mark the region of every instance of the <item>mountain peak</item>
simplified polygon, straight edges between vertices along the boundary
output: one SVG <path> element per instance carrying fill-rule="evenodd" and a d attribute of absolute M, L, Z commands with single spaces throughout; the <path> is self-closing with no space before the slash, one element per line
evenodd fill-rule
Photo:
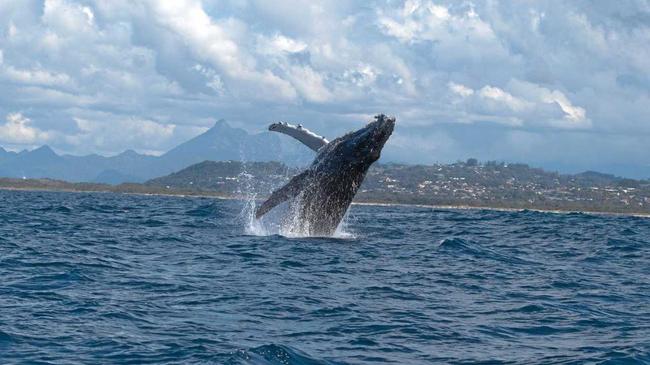
<path fill-rule="evenodd" d="M 230 126 L 226 120 L 222 118 L 222 119 L 217 120 L 214 124 L 212 128 L 214 128 L 222 126 L 230 127 Z"/>
<path fill-rule="evenodd" d="M 31 151 L 30 150 L 30 154 L 35 154 L 43 156 L 47 156 L 51 155 L 58 156 L 52 149 L 52 148 L 47 145 L 43 145 L 43 146 L 37 148 Z"/>
<path fill-rule="evenodd" d="M 208 133 L 206 134 L 223 131 L 228 131 L 233 129 L 225 119 L 218 119 L 209 130 L 204 133 Z"/>
<path fill-rule="evenodd" d="M 138 156 L 139 154 L 135 151 L 132 149 L 128 149 L 117 155 L 118 156 L 129 157 Z"/>

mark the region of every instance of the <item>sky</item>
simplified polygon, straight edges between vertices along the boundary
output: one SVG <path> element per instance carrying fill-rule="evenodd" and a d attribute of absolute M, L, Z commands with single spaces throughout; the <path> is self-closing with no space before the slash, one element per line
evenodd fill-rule
<path fill-rule="evenodd" d="M 383 161 L 418 163 L 450 162 L 474 157 L 478 159 L 525 162 L 537 166 L 569 170 L 594 169 L 608 172 L 620 165 L 650 169 L 650 1 L 445 1 L 423 0 L 394 1 L 210 0 L 141 1 L 45 0 L 0 0 L 0 146 L 14 151 L 48 144 L 60 153 L 110 155 L 129 149 L 157 155 L 200 133 L 222 118 L 251 132 L 260 132 L 273 121 L 300 123 L 330 139 L 362 126 L 378 112 L 396 116 L 398 125 L 383 154 Z"/>

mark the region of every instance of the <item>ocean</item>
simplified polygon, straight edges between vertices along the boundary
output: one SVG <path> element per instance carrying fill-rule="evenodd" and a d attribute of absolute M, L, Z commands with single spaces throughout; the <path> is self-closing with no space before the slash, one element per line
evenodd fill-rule
<path fill-rule="evenodd" d="M 396 206 L 352 206 L 340 234 L 333 238 L 288 237 L 252 226 L 246 212 L 250 202 L 204 198 L 81 193 L 0 191 L 0 364 L 476 364 L 650 364 L 650 219 L 639 217 L 448 209 Z"/>

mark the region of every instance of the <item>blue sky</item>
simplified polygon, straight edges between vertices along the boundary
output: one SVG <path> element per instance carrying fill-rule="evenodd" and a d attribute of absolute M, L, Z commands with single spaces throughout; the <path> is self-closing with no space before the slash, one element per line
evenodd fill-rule
<path fill-rule="evenodd" d="M 378 112 L 396 115 L 399 124 L 382 157 L 387 161 L 419 163 L 447 162 L 474 157 L 484 160 L 520 161 L 551 168 L 611 170 L 613 165 L 650 166 L 650 3 L 646 1 L 595 2 L 587 1 L 326 1 L 180 0 L 176 1 L 0 0 L 0 146 L 15 150 L 48 144 L 60 152 L 113 154 L 128 149 L 157 154 L 203 131 L 221 117 L 252 132 L 263 130 L 272 121 L 283 120 L 301 123 L 330 138 L 360 126 Z"/>

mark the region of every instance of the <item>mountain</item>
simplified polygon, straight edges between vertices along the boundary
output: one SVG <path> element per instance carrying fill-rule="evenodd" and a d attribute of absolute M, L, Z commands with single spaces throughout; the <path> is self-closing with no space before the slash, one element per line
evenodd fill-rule
<path fill-rule="evenodd" d="M 0 176 L 20 178 L 25 177 L 44 177 L 59 178 L 67 177 L 66 171 L 65 160 L 54 152 L 49 146 L 46 145 L 30 151 L 23 151 L 11 156 L 0 164 Z"/>
<path fill-rule="evenodd" d="M 3 163 L 3 162 L 13 158 L 16 154 L 15 152 L 11 152 L 4 150 L 1 146 L 0 148 L 0 164 Z"/>
<path fill-rule="evenodd" d="M 228 160 L 249 161 L 271 161 L 282 153 L 279 136 L 267 132 L 251 135 L 241 129 L 231 127 L 223 120 L 219 120 L 214 126 L 204 133 L 172 149 L 160 157 L 160 167 L 171 171 L 175 171 L 193 164 L 208 160 L 215 160 L 224 161 Z M 157 176 L 165 174 L 161 171 Z"/>
<path fill-rule="evenodd" d="M 126 182 L 141 182 L 177 171 L 193 164 L 208 160 L 219 161 L 235 160 L 244 161 L 263 161 L 280 160 L 290 165 L 303 164 L 309 161 L 314 155 L 304 146 L 295 147 L 296 143 L 286 144 L 279 135 L 268 132 L 249 134 L 245 130 L 232 127 L 224 120 L 220 120 L 204 133 L 181 144 L 160 156 L 145 155 L 129 150 L 114 156 L 106 157 L 95 154 L 85 156 L 59 155 L 48 146 L 43 146 L 31 151 L 23 151 L 19 153 L 8 152 L 0 148 L 0 176 L 16 178 L 49 178 L 75 182 L 96 182 L 114 184 Z"/>

